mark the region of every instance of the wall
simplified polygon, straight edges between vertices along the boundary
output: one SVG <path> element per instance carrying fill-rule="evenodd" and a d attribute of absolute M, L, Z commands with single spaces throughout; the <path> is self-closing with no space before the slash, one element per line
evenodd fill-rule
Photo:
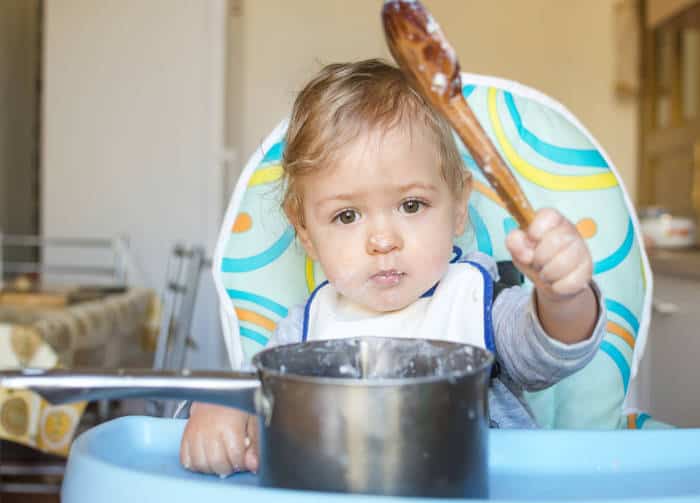
<path fill-rule="evenodd" d="M 159 289 L 163 282 L 164 260 L 174 240 L 205 243 L 212 250 L 226 198 L 245 160 L 280 119 L 288 114 L 295 93 L 322 63 L 370 57 L 388 57 L 379 18 L 382 0 L 228 0 L 189 1 L 181 0 L 64 0 L 46 3 L 44 128 L 43 149 L 42 231 L 46 234 L 83 235 L 128 234 L 146 284 Z M 634 194 L 636 163 L 636 105 L 616 101 L 613 92 L 613 0 L 497 0 L 424 0 L 458 50 L 465 71 L 490 74 L 514 79 L 550 94 L 577 115 L 607 149 Z M 198 312 L 197 333 L 209 340 L 217 318 L 212 291 L 206 289 L 202 303 L 210 310 L 206 316 Z M 239 155 L 224 177 L 219 161 L 224 139 Z M 224 55 L 224 23 L 228 19 L 228 49 Z M 224 84 L 231 92 L 223 99 Z M 228 72 L 222 68 L 227 57 Z"/>
<path fill-rule="evenodd" d="M 37 121 L 38 95 L 39 43 L 39 0 L 5 0 L 0 3 L 0 111 L 0 207 L 0 232 L 19 234 L 35 234 L 37 230 L 38 213 L 37 206 L 37 172 L 38 126 Z M 5 250 L 9 254 L 20 250 Z M 21 257 L 25 260 L 31 257 Z"/>
<path fill-rule="evenodd" d="M 277 123 L 290 112 L 294 97 L 308 78 L 325 63 L 374 57 L 389 57 L 379 25 L 381 0 L 356 0 L 348 3 L 335 0 L 296 0 L 292 2 L 281 0 L 246 1 L 242 3 L 241 20 L 233 20 L 244 30 L 238 41 L 242 44 L 240 66 L 236 64 L 232 72 L 238 72 L 238 85 L 243 99 L 228 111 L 235 118 L 233 127 L 238 128 L 231 141 L 236 145 L 242 162 L 235 166 L 229 178 L 235 181 L 243 164 Z"/>
<path fill-rule="evenodd" d="M 603 145 L 620 171 L 630 193 L 634 196 L 636 183 L 636 105 L 633 101 L 621 102 L 614 97 L 614 47 L 613 16 L 615 0 L 472 0 L 463 2 L 451 0 L 424 0 L 457 50 L 464 71 L 488 74 L 515 80 L 549 94 L 570 109 Z M 241 107 L 233 111 L 245 129 L 239 141 L 240 151 L 246 159 L 278 120 L 289 112 L 294 94 L 308 77 L 319 67 L 319 63 L 375 56 L 388 57 L 379 18 L 382 0 L 358 0 L 351 3 L 352 7 L 338 11 L 339 2 L 320 0 L 287 1 L 281 0 L 247 1 L 243 3 L 243 93 L 245 100 Z"/>
<path fill-rule="evenodd" d="M 225 5 L 223 0 L 200 2 L 164 0 L 64 0 L 46 3 L 44 70 L 45 74 L 42 199 L 42 232 L 47 235 L 90 236 L 129 235 L 134 259 L 144 274 L 135 280 L 155 289 L 162 289 L 167 257 L 173 244 L 178 240 L 205 245 L 212 252 L 222 212 L 222 180 L 219 156 L 222 143 Z M 218 334 L 218 313 L 210 274 L 206 272 L 195 318 L 195 333 L 206 358 L 192 362 L 195 367 L 218 365 L 221 359 L 221 338 Z"/>

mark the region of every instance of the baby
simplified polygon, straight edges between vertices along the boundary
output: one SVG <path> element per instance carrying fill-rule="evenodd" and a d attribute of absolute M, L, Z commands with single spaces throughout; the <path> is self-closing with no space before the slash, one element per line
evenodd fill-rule
<path fill-rule="evenodd" d="M 495 352 L 501 373 L 492 379 L 488 397 L 492 427 L 536 427 L 533 419 L 522 398 L 522 391 L 544 389 L 585 366 L 594 356 L 604 331 L 605 313 L 602 297 L 592 279 L 592 258 L 575 226 L 554 209 L 541 209 L 528 229 L 512 231 L 505 242 L 517 268 L 532 281 L 534 289 L 517 286 L 504 290 L 493 300 L 493 282 L 499 278 L 495 261 L 475 251 L 452 265 L 453 239 L 465 231 L 472 176 L 465 170 L 449 126 L 410 85 L 399 69 L 374 59 L 356 63 L 329 65 L 307 84 L 295 101 L 284 152 L 285 193 L 282 206 L 308 256 L 320 264 L 328 281 L 317 287 L 305 304 L 295 307 L 279 325 L 268 346 L 311 340 L 373 335 L 441 339 L 483 346 Z M 257 418 L 233 409 L 197 403 L 193 404 L 181 445 L 181 461 L 188 469 L 225 475 L 238 470 L 257 470 Z"/>

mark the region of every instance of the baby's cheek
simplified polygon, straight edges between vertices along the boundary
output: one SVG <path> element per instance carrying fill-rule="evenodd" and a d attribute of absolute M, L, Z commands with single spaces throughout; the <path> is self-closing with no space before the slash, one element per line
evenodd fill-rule
<path fill-rule="evenodd" d="M 361 274 L 350 271 L 345 271 L 343 272 L 339 272 L 331 278 L 329 280 L 340 294 L 353 299 L 357 299 L 362 296 L 367 287 L 367 283 L 361 280 Z"/>
<path fill-rule="evenodd" d="M 416 263 L 420 264 L 420 268 L 425 276 L 439 280 L 447 270 L 449 262 L 452 258 L 452 240 L 443 238 L 435 243 L 442 241 L 443 245 L 438 247 L 426 248 L 424 241 L 422 244 L 420 256 L 416 258 Z"/>
<path fill-rule="evenodd" d="M 338 291 L 342 294 L 351 289 L 358 275 L 356 271 L 357 265 L 357 259 L 352 256 L 348 249 L 339 248 L 335 248 L 321 257 L 321 263 L 324 274 L 329 282 L 333 284 Z"/>
<path fill-rule="evenodd" d="M 434 255 L 424 262 L 424 269 L 428 283 L 433 284 L 441 279 L 447 271 L 450 257 L 443 255 Z"/>

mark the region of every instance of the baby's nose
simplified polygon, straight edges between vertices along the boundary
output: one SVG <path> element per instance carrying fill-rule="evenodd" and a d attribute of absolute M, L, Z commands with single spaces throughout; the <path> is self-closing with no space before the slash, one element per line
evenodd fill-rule
<path fill-rule="evenodd" d="M 385 254 L 398 249 L 401 247 L 401 239 L 397 234 L 390 232 L 383 232 L 381 233 L 373 233 L 369 238 L 367 242 L 367 251 L 370 255 L 379 254 Z"/>

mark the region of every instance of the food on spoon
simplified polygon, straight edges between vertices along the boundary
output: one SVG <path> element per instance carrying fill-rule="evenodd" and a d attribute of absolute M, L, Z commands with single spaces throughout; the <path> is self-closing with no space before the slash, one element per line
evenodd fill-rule
<path fill-rule="evenodd" d="M 534 212 L 519 184 L 482 128 L 462 94 L 460 67 L 455 51 L 448 42 L 437 23 L 427 10 L 416 0 L 386 0 L 383 7 L 382 16 L 387 43 L 393 56 L 401 68 L 413 82 L 416 89 L 440 112 L 445 116 L 458 134 L 487 179 L 505 203 L 509 211 L 522 228 L 526 228 L 534 217 Z"/>

